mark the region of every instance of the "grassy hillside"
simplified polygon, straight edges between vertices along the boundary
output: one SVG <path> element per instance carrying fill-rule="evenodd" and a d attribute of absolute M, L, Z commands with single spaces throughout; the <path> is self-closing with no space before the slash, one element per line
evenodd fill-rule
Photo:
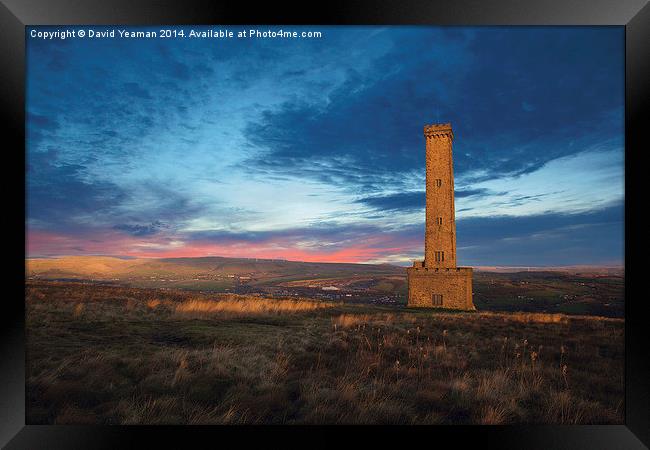
<path fill-rule="evenodd" d="M 197 281 L 232 276 L 254 276 L 260 279 L 279 279 L 298 278 L 302 279 L 343 275 L 370 274 L 402 274 L 404 269 L 396 266 L 382 265 L 334 263 L 316 263 L 276 260 L 213 257 L 193 258 L 141 259 L 124 259 L 113 257 L 85 256 L 68 256 L 70 257 L 25 260 L 27 276 L 43 278 L 114 279 L 147 279 L 165 277 L 170 278 Z"/>
<path fill-rule="evenodd" d="M 248 423 L 388 423 L 392 424 L 623 423 L 624 399 L 623 320 L 531 313 L 464 313 L 357 305 L 301 299 L 266 299 L 262 297 L 210 294 L 73 283 L 36 281 L 26 284 L 27 355 L 27 423 L 213 424 Z"/>

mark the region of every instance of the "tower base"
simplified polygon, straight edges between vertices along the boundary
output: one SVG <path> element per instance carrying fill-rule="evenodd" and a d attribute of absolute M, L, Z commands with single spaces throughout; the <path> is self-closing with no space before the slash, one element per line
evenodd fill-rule
<path fill-rule="evenodd" d="M 469 267 L 441 268 L 425 267 L 423 262 L 416 262 L 414 266 L 407 268 L 408 288 L 408 307 L 434 307 L 467 310 L 475 310 L 472 295 L 472 279 L 473 269 Z"/>

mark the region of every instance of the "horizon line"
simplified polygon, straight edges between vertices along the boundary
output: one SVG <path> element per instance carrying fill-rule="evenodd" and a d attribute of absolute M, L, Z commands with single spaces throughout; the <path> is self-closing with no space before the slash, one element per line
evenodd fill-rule
<path fill-rule="evenodd" d="M 95 257 L 101 257 L 127 260 L 144 259 L 158 260 L 165 259 L 193 259 L 212 258 L 235 259 L 294 262 L 316 264 L 347 264 L 370 265 L 390 265 L 400 267 L 409 267 L 396 263 L 385 262 L 381 263 L 365 262 L 336 262 L 292 260 L 281 258 L 240 257 L 213 255 L 168 257 L 118 255 L 104 254 L 72 255 L 66 255 L 25 256 L 25 260 L 36 259 L 53 259 Z M 497 264 L 461 265 L 457 267 L 470 267 L 479 269 L 498 268 L 521 269 L 544 268 L 561 268 L 590 267 L 625 268 L 624 262 L 611 262 L 609 263 L 583 263 L 552 265 L 531 265 Z"/>

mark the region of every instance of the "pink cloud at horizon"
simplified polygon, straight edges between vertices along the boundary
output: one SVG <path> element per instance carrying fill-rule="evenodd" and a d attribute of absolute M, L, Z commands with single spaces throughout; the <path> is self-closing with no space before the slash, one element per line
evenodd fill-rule
<path fill-rule="evenodd" d="M 279 259 L 310 262 L 362 263 L 366 262 L 405 259 L 399 255 L 422 253 L 422 244 L 421 240 L 384 233 L 367 236 L 350 245 L 324 242 L 322 246 L 310 245 L 306 248 L 288 237 L 269 239 L 258 242 L 229 239 L 219 243 L 162 236 L 152 236 L 145 238 L 132 236 L 113 230 L 107 230 L 100 235 L 79 235 L 73 236 L 45 231 L 34 231 L 27 234 L 26 252 L 28 257 L 39 257 L 97 255 L 103 255 L 154 258 L 199 257 L 214 256 L 244 258 Z"/>

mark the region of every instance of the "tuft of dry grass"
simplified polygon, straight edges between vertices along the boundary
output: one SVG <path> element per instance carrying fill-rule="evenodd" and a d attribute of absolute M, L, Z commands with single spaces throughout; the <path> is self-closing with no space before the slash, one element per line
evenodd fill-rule
<path fill-rule="evenodd" d="M 464 394 L 469 392 L 471 388 L 471 379 L 468 373 L 464 373 L 461 377 L 456 377 L 450 381 L 450 387 L 452 391 L 459 393 Z M 442 348 L 440 345 L 438 348 Z"/>
<path fill-rule="evenodd" d="M 507 423 L 507 419 L 508 415 L 506 409 L 500 406 L 488 405 L 482 408 L 479 423 L 483 425 L 499 425 Z"/>
<path fill-rule="evenodd" d="M 157 299 L 151 299 L 147 301 L 146 304 L 149 309 L 155 309 L 162 303 L 161 300 Z"/>
<path fill-rule="evenodd" d="M 291 314 L 307 312 L 335 307 L 335 303 L 306 300 L 280 299 L 269 299 L 256 297 L 236 296 L 229 296 L 231 297 L 216 300 L 194 299 L 182 302 L 175 307 L 176 314 L 195 317 L 226 316 L 240 316 L 278 314 Z"/>
<path fill-rule="evenodd" d="M 375 314 L 371 316 L 367 314 L 353 314 L 345 313 L 331 318 L 332 326 L 337 330 L 340 329 L 347 329 L 361 326 L 371 322 L 376 325 L 387 325 L 392 323 L 395 319 L 395 314 L 387 313 Z"/>
<path fill-rule="evenodd" d="M 79 303 L 75 305 L 73 312 L 73 316 L 76 318 L 80 317 L 82 314 L 84 309 L 84 305 L 83 303 Z"/>
<path fill-rule="evenodd" d="M 358 314 L 342 314 L 332 318 L 332 325 L 337 329 L 345 329 L 354 327 L 358 325 L 367 323 L 370 319 L 370 315 Z"/>
<path fill-rule="evenodd" d="M 499 318 L 505 321 L 510 321 L 522 323 L 561 323 L 565 324 L 569 322 L 569 317 L 560 313 L 545 313 L 523 312 L 502 313 L 486 312 L 480 312 L 479 316 L 492 320 L 496 318 Z"/>

